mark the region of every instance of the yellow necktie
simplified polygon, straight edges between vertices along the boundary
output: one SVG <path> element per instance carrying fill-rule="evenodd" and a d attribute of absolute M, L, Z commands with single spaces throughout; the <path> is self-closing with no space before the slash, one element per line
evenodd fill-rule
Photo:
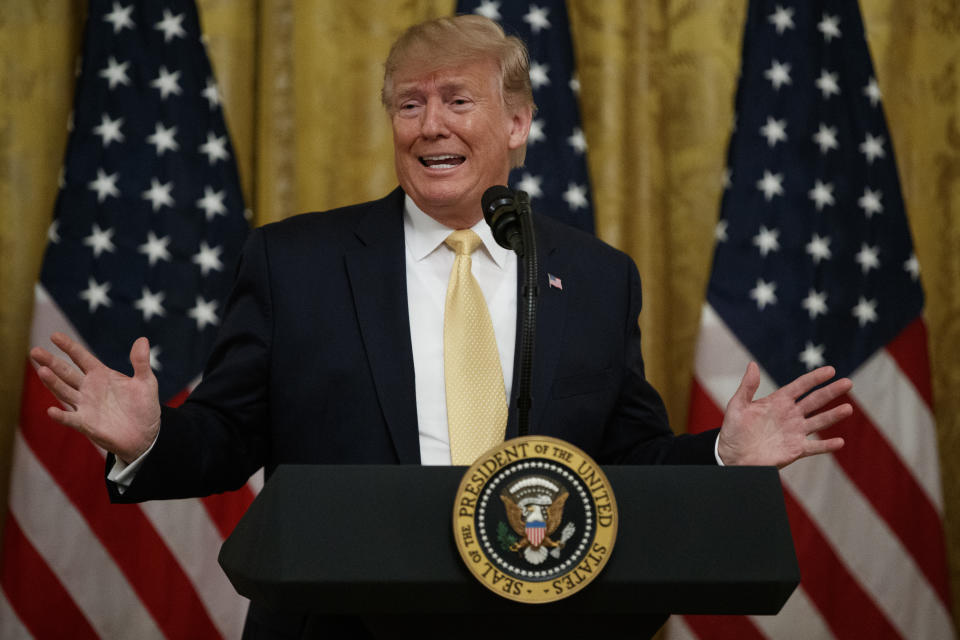
<path fill-rule="evenodd" d="M 444 328 L 444 370 L 448 424 L 452 465 L 470 465 L 485 451 L 503 441 L 507 418 L 507 407 L 503 377 L 493 326 L 483 294 L 471 271 L 472 262 L 471 253 L 482 243 L 478 235 L 471 230 L 457 230 L 444 241 L 456 254 L 449 282 L 445 305 Z"/>

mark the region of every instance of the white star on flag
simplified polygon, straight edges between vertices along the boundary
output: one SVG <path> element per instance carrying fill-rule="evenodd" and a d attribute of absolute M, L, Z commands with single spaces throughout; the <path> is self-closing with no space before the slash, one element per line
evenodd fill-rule
<path fill-rule="evenodd" d="M 879 254 L 879 250 L 876 246 L 872 246 L 862 243 L 861 250 L 855 255 L 855 260 L 861 267 L 862 273 L 866 274 L 872 269 L 876 269 L 880 267 Z"/>
<path fill-rule="evenodd" d="M 477 14 L 484 16 L 491 20 L 496 21 L 501 20 L 501 15 L 499 9 L 501 2 L 494 0 L 483 0 L 480 4 L 474 11 Z"/>
<path fill-rule="evenodd" d="M 101 306 L 109 307 L 113 304 L 107 293 L 111 287 L 110 282 L 98 283 L 93 277 L 88 277 L 88 288 L 80 292 L 79 297 L 88 302 L 90 314 L 94 312 Z"/>
<path fill-rule="evenodd" d="M 542 179 L 540 176 L 534 176 L 529 173 L 524 173 L 521 179 L 517 184 L 517 187 L 521 190 L 527 192 L 531 199 L 542 196 L 543 195 L 541 187 Z"/>
<path fill-rule="evenodd" d="M 169 236 L 158 238 L 153 231 L 148 231 L 148 235 L 147 242 L 138 247 L 138 252 L 147 255 L 150 267 L 155 265 L 160 260 L 170 262 L 172 257 L 167 248 L 171 240 Z"/>
<path fill-rule="evenodd" d="M 580 127 L 576 127 L 567 139 L 567 141 L 577 154 L 583 154 L 587 149 L 587 143 L 583 132 Z"/>
<path fill-rule="evenodd" d="M 186 38 L 186 32 L 182 25 L 185 15 L 182 13 L 174 16 L 168 9 L 164 9 L 163 14 L 163 19 L 154 25 L 154 28 L 163 32 L 164 36 L 164 42 L 168 42 L 175 37 Z"/>
<path fill-rule="evenodd" d="M 151 345 L 149 353 L 150 362 L 149 360 L 150 368 L 156 372 L 163 370 L 161 364 L 159 361 L 159 355 L 162 350 L 159 345 Z"/>
<path fill-rule="evenodd" d="M 206 219 L 209 221 L 218 215 L 226 215 L 227 211 L 224 201 L 226 194 L 224 190 L 215 191 L 209 186 L 204 186 L 204 196 L 196 202 L 197 206 L 204 210 Z"/>
<path fill-rule="evenodd" d="M 768 16 L 768 21 L 775 26 L 777 33 L 781 35 L 788 29 L 794 29 L 795 25 L 793 21 L 794 8 L 787 8 L 777 5 L 775 12 Z"/>
<path fill-rule="evenodd" d="M 101 204 L 108 196 L 113 197 L 119 197 L 120 193 L 116 184 L 119 174 L 116 172 L 108 175 L 102 169 L 98 169 L 96 179 L 88 184 L 89 188 L 97 193 L 97 199 Z"/>
<path fill-rule="evenodd" d="M 116 248 L 112 241 L 112 237 L 115 231 L 110 227 L 103 231 L 97 223 L 92 224 L 92 230 L 90 235 L 84 238 L 83 243 L 85 245 L 91 247 L 95 258 L 99 258 L 104 251 L 109 252 L 114 252 Z"/>
<path fill-rule="evenodd" d="M 821 74 L 818 78 L 815 83 L 817 87 L 821 92 L 823 99 L 829 99 L 831 95 L 840 95 L 840 87 L 838 83 L 838 74 L 829 72 L 825 69 L 821 69 Z"/>
<path fill-rule="evenodd" d="M 165 100 L 171 94 L 181 95 L 182 91 L 179 83 L 180 71 L 169 72 L 164 65 L 159 68 L 159 76 L 151 82 L 150 86 L 158 89 L 162 100 Z"/>
<path fill-rule="evenodd" d="M 217 325 L 219 320 L 216 314 L 216 309 L 219 303 L 215 300 L 207 301 L 200 296 L 196 296 L 196 305 L 187 312 L 188 317 L 192 318 L 196 321 L 198 330 L 202 330 L 208 325 Z"/>
<path fill-rule="evenodd" d="M 577 209 L 587 207 L 589 203 L 586 196 L 587 191 L 585 186 L 576 184 L 571 182 L 563 195 L 563 199 L 567 202 L 571 209 Z"/>
<path fill-rule="evenodd" d="M 815 264 L 819 264 L 821 260 L 827 260 L 832 257 L 832 253 L 829 247 L 830 241 L 830 237 L 822 237 L 814 233 L 811 240 L 805 247 L 806 251 L 811 257 Z"/>
<path fill-rule="evenodd" d="M 865 326 L 869 323 L 877 321 L 877 304 L 876 300 L 868 300 L 861 295 L 857 305 L 853 308 L 852 313 L 857 319 L 861 328 Z"/>
<path fill-rule="evenodd" d="M 867 85 L 863 89 L 863 94 L 870 100 L 871 106 L 877 107 L 882 98 L 882 94 L 878 84 L 875 78 L 871 77 Z"/>
<path fill-rule="evenodd" d="M 765 137 L 769 146 L 774 147 L 778 141 L 787 141 L 786 127 L 787 123 L 786 119 L 777 120 L 772 117 L 768 117 L 765 125 L 760 128 L 761 135 Z"/>
<path fill-rule="evenodd" d="M 769 229 L 761 225 L 759 233 L 753 239 L 753 243 L 759 250 L 762 256 L 766 257 L 769 253 L 778 251 L 780 247 L 778 239 L 779 233 L 778 229 Z"/>
<path fill-rule="evenodd" d="M 147 137 L 147 142 L 155 146 L 157 155 L 162 156 L 166 150 L 174 151 L 179 150 L 179 145 L 176 141 L 175 136 L 177 132 L 177 126 L 172 126 L 168 129 L 160 122 L 155 123 L 155 129 L 154 133 Z"/>
<path fill-rule="evenodd" d="M 800 361 L 810 370 L 825 365 L 824 353 L 825 345 L 815 345 L 811 342 L 807 341 L 805 348 L 799 355 Z"/>
<path fill-rule="evenodd" d="M 219 256 L 222 251 L 222 247 L 215 247 L 211 248 L 205 241 L 201 241 L 198 252 L 192 258 L 192 262 L 201 268 L 201 274 L 205 277 L 211 270 L 220 271 L 224 268 Z"/>
<path fill-rule="evenodd" d="M 784 191 L 782 183 L 784 177 L 782 173 L 774 174 L 765 169 L 763 178 L 757 182 L 757 188 L 764 193 L 765 198 L 769 203 L 775 195 L 783 195 Z"/>
<path fill-rule="evenodd" d="M 758 309 L 762 310 L 769 305 L 775 305 L 777 301 L 775 292 L 776 288 L 776 283 L 771 282 L 767 282 L 762 279 L 757 279 L 756 286 L 750 292 L 750 297 L 756 301 Z"/>
<path fill-rule="evenodd" d="M 915 254 L 912 254 L 908 260 L 904 264 L 904 270 L 910 274 L 912 280 L 916 281 L 919 277 L 920 271 L 920 265 L 918 260 Z"/>
<path fill-rule="evenodd" d="M 865 186 L 864 194 L 858 200 L 858 205 L 863 209 L 865 214 L 868 219 L 877 213 L 882 213 L 883 207 L 881 202 L 882 192 L 878 190 L 874 191 Z"/>
<path fill-rule="evenodd" d="M 544 120 L 539 118 L 532 120 L 527 142 L 531 145 L 546 139 L 544 131 Z"/>
<path fill-rule="evenodd" d="M 547 17 L 549 12 L 549 8 L 542 8 L 535 5 L 531 4 L 528 13 L 524 16 L 523 20 L 530 25 L 531 29 L 534 34 L 538 34 L 543 29 L 547 29 L 551 26 Z"/>
<path fill-rule="evenodd" d="M 151 292 L 147 286 L 142 286 L 142 294 L 140 298 L 134 302 L 134 308 L 142 312 L 144 321 L 149 321 L 154 315 L 161 316 L 165 316 L 166 312 L 162 305 L 165 295 L 162 291 L 155 293 Z"/>
<path fill-rule="evenodd" d="M 163 206 L 173 207 L 175 203 L 172 195 L 173 181 L 161 184 L 157 178 L 152 178 L 150 188 L 142 193 L 142 198 L 151 202 L 153 211 L 157 211 Z"/>
<path fill-rule="evenodd" d="M 722 219 L 717 222 L 714 231 L 714 236 L 717 242 L 724 242 L 728 240 L 728 222 Z"/>
<path fill-rule="evenodd" d="M 101 117 L 101 123 L 92 130 L 96 135 L 101 136 L 103 147 L 109 147 L 110 143 L 114 141 L 119 142 L 123 142 L 124 136 L 120 129 L 125 119 L 119 117 L 115 120 L 111 119 L 108 114 L 103 113 Z"/>
<path fill-rule="evenodd" d="M 860 144 L 859 149 L 866 157 L 868 164 L 872 164 L 875 159 L 879 157 L 881 158 L 885 157 L 885 152 L 883 148 L 884 140 L 883 136 L 874 137 L 870 133 L 866 133 L 864 141 Z"/>
<path fill-rule="evenodd" d="M 212 78 L 208 78 L 205 87 L 202 92 L 202 96 L 208 101 L 211 111 L 221 104 L 221 98 L 218 86 Z"/>
<path fill-rule="evenodd" d="M 818 31 L 822 33 L 825 41 L 830 42 L 834 37 L 839 38 L 841 37 L 841 32 L 839 26 L 840 20 L 838 16 L 831 16 L 825 13 L 824 13 L 821 21 L 817 26 Z"/>
<path fill-rule="evenodd" d="M 814 142 L 818 145 L 822 154 L 826 154 L 829 149 L 838 149 L 837 132 L 836 127 L 829 127 L 821 122 L 818 131 L 813 137 Z"/>
<path fill-rule="evenodd" d="M 774 59 L 769 69 L 764 72 L 764 76 L 768 79 L 776 90 L 779 90 L 783 85 L 792 83 L 790 76 L 791 65 L 788 63 L 780 63 L 778 60 Z"/>
<path fill-rule="evenodd" d="M 548 75 L 549 65 L 541 64 L 535 61 L 530 61 L 529 74 L 532 88 L 535 90 L 550 84 L 550 81 Z"/>
<path fill-rule="evenodd" d="M 135 25 L 131 17 L 134 6 L 130 5 L 123 7 L 115 1 L 112 6 L 112 11 L 103 16 L 103 20 L 112 24 L 114 33 L 117 34 L 125 28 L 133 29 Z"/>
<path fill-rule="evenodd" d="M 825 292 L 819 292 L 813 289 L 810 289 L 807 297 L 802 300 L 802 307 L 807 310 L 810 318 L 814 319 L 819 315 L 826 315 L 828 308 L 826 304 L 826 300 L 827 296 Z"/>
<path fill-rule="evenodd" d="M 815 185 L 808 193 L 810 199 L 814 201 L 817 210 L 821 211 L 825 205 L 833 206 L 835 202 L 833 191 L 834 187 L 832 183 L 825 183 L 819 180 L 815 180 Z"/>
<path fill-rule="evenodd" d="M 208 157 L 209 164 L 213 165 L 218 160 L 225 160 L 229 158 L 229 154 L 226 148 L 226 136 L 216 137 L 213 132 L 208 132 L 206 142 L 199 147 L 199 151 Z"/>
<path fill-rule="evenodd" d="M 130 79 L 127 75 L 127 70 L 129 66 L 129 62 L 118 63 L 112 55 L 108 59 L 108 66 L 99 72 L 99 76 L 107 79 L 109 88 L 111 90 L 115 89 L 117 84 L 128 85 L 131 83 Z"/>

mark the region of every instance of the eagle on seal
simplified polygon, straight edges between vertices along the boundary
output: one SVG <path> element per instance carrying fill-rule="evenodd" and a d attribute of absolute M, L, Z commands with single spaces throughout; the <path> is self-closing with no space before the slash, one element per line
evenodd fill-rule
<path fill-rule="evenodd" d="M 549 549 L 564 547 L 564 541 L 555 541 L 550 537 L 561 524 L 564 506 L 569 494 L 566 489 L 562 488 L 552 496 L 550 491 L 530 492 L 527 486 L 528 491 L 516 492 L 527 495 L 518 496 L 509 489 L 502 492 L 500 496 L 505 508 L 508 521 L 514 531 L 521 539 L 509 547 L 511 551 L 520 552 L 527 561 L 535 565 L 541 564 L 547 557 Z"/>

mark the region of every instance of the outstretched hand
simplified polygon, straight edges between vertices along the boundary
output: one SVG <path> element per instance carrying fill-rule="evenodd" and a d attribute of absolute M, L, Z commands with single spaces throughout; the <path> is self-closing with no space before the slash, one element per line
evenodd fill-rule
<path fill-rule="evenodd" d="M 158 383 L 149 365 L 149 342 L 144 336 L 135 341 L 130 352 L 130 360 L 134 370 L 133 378 L 107 367 L 85 348 L 62 333 L 54 333 L 50 340 L 68 356 L 75 366 L 39 347 L 34 347 L 29 354 L 38 367 L 37 372 L 42 382 L 54 395 L 63 407 L 47 408 L 48 416 L 61 424 L 74 428 L 99 446 L 113 453 L 128 464 L 144 453 L 152 444 L 158 432 L 160 423 L 160 409 Z"/>
<path fill-rule="evenodd" d="M 835 451 L 843 446 L 844 440 L 838 437 L 827 439 L 807 438 L 811 434 L 826 428 L 851 415 L 853 411 L 850 404 L 844 404 L 824 410 L 828 404 L 850 391 L 853 385 L 849 379 L 842 378 L 814 391 L 810 391 L 834 377 L 836 371 L 831 367 L 823 367 L 813 370 L 758 401 L 753 399 L 760 385 L 760 372 L 756 363 L 751 362 L 737 390 L 727 405 L 718 441 L 718 454 L 725 465 L 765 465 L 783 467 L 800 458 Z"/>

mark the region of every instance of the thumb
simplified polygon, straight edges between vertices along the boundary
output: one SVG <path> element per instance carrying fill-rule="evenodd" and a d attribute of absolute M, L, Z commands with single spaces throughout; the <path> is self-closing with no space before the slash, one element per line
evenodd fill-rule
<path fill-rule="evenodd" d="M 150 365 L 150 346 L 147 337 L 140 337 L 134 343 L 130 352 L 130 361 L 134 370 L 134 378 L 148 377 L 152 375 L 152 371 Z"/>
<path fill-rule="evenodd" d="M 729 402 L 728 407 L 737 406 L 744 406 L 751 403 L 759 387 L 760 381 L 760 377 L 758 365 L 754 362 L 750 362 L 742 379 L 738 388 Z"/>

